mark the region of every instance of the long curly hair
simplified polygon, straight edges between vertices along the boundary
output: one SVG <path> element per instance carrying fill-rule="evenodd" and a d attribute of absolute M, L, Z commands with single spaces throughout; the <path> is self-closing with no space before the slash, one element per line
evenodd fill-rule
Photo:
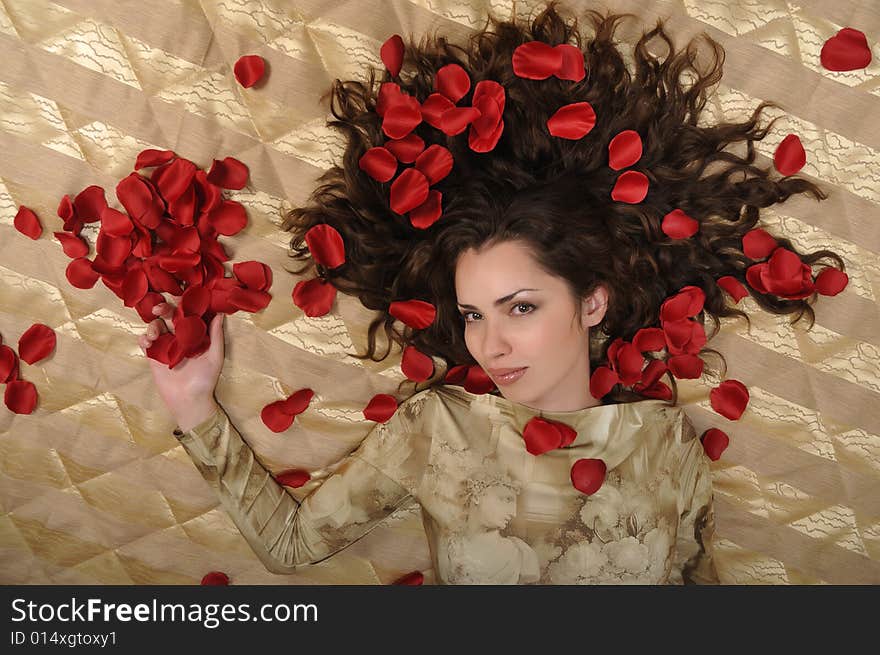
<path fill-rule="evenodd" d="M 447 368 L 476 363 L 465 345 L 463 320 L 457 309 L 453 274 L 461 253 L 512 239 L 527 243 L 541 269 L 566 281 L 580 312 L 581 300 L 603 284 L 610 294 L 606 316 L 590 333 L 590 370 L 605 363 L 609 344 L 617 337 L 630 340 L 640 328 L 658 324 L 661 303 L 687 284 L 705 291 L 704 309 L 695 319 L 713 323 L 710 339 L 720 330 L 720 317 L 749 316 L 733 306 L 715 280 L 729 275 L 746 284 L 745 270 L 755 262 L 743 253 L 742 237 L 759 223 L 759 210 L 801 193 L 823 200 L 827 195 L 811 181 L 794 177 L 771 179 L 771 168 L 756 166 L 754 142 L 764 138 L 774 121 L 761 127 L 762 112 L 775 104 L 764 101 L 746 121 L 704 125 L 697 124 L 711 91 L 721 78 L 725 51 L 706 34 L 710 60 L 704 71 L 698 66 L 701 52 L 696 38 L 677 52 L 661 20 L 634 44 L 631 72 L 613 38 L 620 21 L 629 16 L 586 11 L 583 18 L 592 26 L 592 37 L 582 36 L 577 19 L 565 20 L 552 2 L 530 21 L 500 21 L 491 17 L 463 48 L 436 34 L 407 44 L 399 86 L 422 103 L 432 93 L 435 74 L 444 65 L 456 63 L 466 70 L 474 85 L 460 103 L 467 105 L 479 80 L 495 80 L 505 89 L 504 131 L 494 151 L 479 154 L 468 146 L 466 133 L 451 137 L 423 122 L 414 131 L 427 145 L 439 144 L 452 151 L 454 170 L 434 187 L 443 193 L 442 217 L 427 229 L 419 229 L 389 207 L 389 183 L 379 183 L 359 169 L 359 159 L 370 148 L 386 142 L 376 105 L 380 84 L 392 80 L 390 73 L 369 68 L 368 81 L 335 81 L 330 94 L 333 120 L 327 124 L 342 132 L 347 143 L 342 164 L 324 173 L 307 206 L 292 210 L 281 227 L 292 233 L 290 257 L 308 262 L 295 275 L 314 265 L 318 275 L 379 313 L 369 326 L 367 352 L 354 357 L 383 361 L 390 353 L 392 341 L 446 361 Z M 513 72 L 512 55 L 517 46 L 535 39 L 551 45 L 572 44 L 584 53 L 586 77 L 578 83 L 550 77 L 544 80 L 523 79 Z M 638 204 L 617 203 L 609 196 L 618 172 L 608 167 L 608 142 L 622 130 L 636 130 L 645 144 L 638 167 L 649 179 L 648 196 Z M 550 136 L 545 123 L 560 106 L 587 101 L 597 113 L 595 128 L 583 139 L 571 140 Z M 343 235 L 347 262 L 333 270 L 311 261 L 304 234 L 324 222 Z M 413 299 L 430 301 L 438 310 L 433 325 L 419 331 L 397 322 L 387 310 L 392 302 Z M 745 286 L 761 308 L 776 314 L 795 314 L 794 323 L 807 314 L 812 328 L 816 295 L 792 301 Z M 671 239 L 660 229 L 663 217 L 677 207 L 699 222 L 699 232 L 689 239 Z M 776 241 L 810 265 L 824 258 L 843 271 L 844 261 L 829 249 L 800 254 L 784 236 Z M 643 397 L 617 385 L 602 402 L 632 401 Z M 656 38 L 665 43 L 668 53 L 660 58 L 647 48 Z M 383 326 L 388 346 L 378 357 L 377 331 Z M 724 374 L 727 366 L 722 354 L 705 347 L 700 354 L 717 354 Z M 444 385 L 443 375 L 434 375 L 426 386 Z M 673 405 L 677 398 L 674 377 L 669 373 Z M 745 143 L 744 156 L 727 147 Z"/>

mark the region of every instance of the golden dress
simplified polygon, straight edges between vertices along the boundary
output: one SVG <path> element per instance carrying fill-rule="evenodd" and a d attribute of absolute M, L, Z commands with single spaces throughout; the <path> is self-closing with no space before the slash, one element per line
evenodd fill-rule
<path fill-rule="evenodd" d="M 718 584 L 712 553 L 714 519 L 711 474 L 704 449 L 683 409 L 658 400 L 603 405 L 566 412 L 536 410 L 492 394 L 472 394 L 455 385 L 420 391 L 401 404 L 388 422 L 377 423 L 362 443 L 316 488 L 299 503 L 258 460 L 222 408 L 188 432 L 173 431 L 256 554 L 270 571 L 283 574 L 326 559 L 363 537 L 396 510 L 414 502 L 420 506 L 437 582 L 444 584 Z M 527 452 L 521 431 L 536 416 L 570 425 L 578 434 L 570 445 L 535 456 Z M 608 469 L 599 491 L 587 496 L 572 485 L 569 469 L 580 458 L 601 458 Z"/>

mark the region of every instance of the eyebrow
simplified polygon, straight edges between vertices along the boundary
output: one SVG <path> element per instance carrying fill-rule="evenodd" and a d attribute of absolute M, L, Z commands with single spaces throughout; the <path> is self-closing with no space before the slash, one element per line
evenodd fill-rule
<path fill-rule="evenodd" d="M 540 289 L 527 288 L 523 288 L 516 291 L 510 294 L 500 298 L 494 301 L 494 306 L 499 306 L 514 298 L 518 294 L 524 291 L 540 291 Z M 479 309 L 472 305 L 458 303 L 458 307 L 466 309 Z"/>

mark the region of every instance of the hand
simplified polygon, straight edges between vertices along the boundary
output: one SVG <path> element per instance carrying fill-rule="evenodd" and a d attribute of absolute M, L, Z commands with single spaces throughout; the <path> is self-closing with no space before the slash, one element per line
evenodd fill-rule
<path fill-rule="evenodd" d="M 225 358 L 224 325 L 225 314 L 217 313 L 209 327 L 211 345 L 207 351 L 195 357 L 185 359 L 173 369 L 151 358 L 148 359 L 156 387 L 164 403 L 183 431 L 191 429 L 210 416 L 217 407 L 214 393 Z M 159 316 L 148 324 L 146 332 L 137 339 L 144 353 L 161 333 L 173 331 L 172 317 L 176 306 L 170 303 L 158 303 L 152 312 Z M 179 303 L 180 296 L 171 296 Z"/>

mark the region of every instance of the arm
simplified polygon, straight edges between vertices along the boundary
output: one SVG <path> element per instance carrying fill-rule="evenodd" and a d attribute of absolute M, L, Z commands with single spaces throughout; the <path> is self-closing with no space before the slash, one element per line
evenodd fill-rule
<path fill-rule="evenodd" d="M 377 423 L 358 449 L 343 460 L 338 469 L 300 503 L 280 485 L 259 461 L 220 406 L 206 419 L 188 431 L 175 430 L 175 434 L 204 478 L 217 494 L 221 504 L 267 569 L 275 573 L 292 573 L 301 565 L 322 561 L 364 536 L 400 506 L 413 500 L 411 492 L 393 477 L 393 462 L 406 462 L 407 443 L 416 438 L 414 418 L 421 414 L 406 411 L 404 403 L 386 424 Z"/>
<path fill-rule="evenodd" d="M 680 517 L 678 529 L 673 574 L 681 584 L 720 584 L 713 555 L 713 544 L 715 525 L 712 480 L 708 457 L 704 453 L 702 445 L 686 417 L 684 417 L 684 435 L 687 440 L 686 451 L 680 475 L 681 492 Z"/>

